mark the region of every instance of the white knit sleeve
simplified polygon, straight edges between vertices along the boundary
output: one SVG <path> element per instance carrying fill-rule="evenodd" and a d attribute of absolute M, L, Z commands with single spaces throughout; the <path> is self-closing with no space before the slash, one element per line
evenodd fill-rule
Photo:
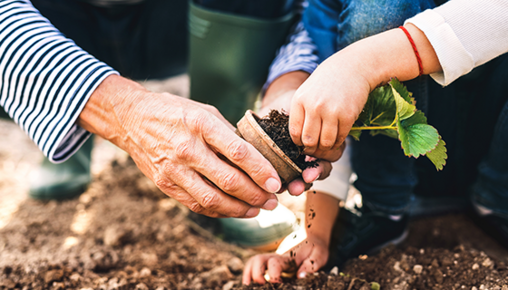
<path fill-rule="evenodd" d="M 440 84 L 445 86 L 451 83 L 461 76 L 466 74 L 476 67 L 508 51 L 508 1 L 504 0 L 452 0 L 434 9 L 425 11 L 407 20 L 406 23 L 412 23 L 425 33 L 433 47 L 443 68 L 443 72 L 430 75 Z"/>

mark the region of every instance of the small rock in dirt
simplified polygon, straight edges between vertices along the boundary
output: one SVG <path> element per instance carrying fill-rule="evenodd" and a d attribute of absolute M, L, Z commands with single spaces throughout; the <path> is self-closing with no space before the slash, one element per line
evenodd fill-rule
<path fill-rule="evenodd" d="M 229 281 L 225 284 L 224 285 L 222 288 L 222 290 L 229 290 L 233 289 L 234 286 L 235 288 L 236 282 L 237 281 L 232 280 L 230 281 Z"/>
<path fill-rule="evenodd" d="M 121 228 L 117 225 L 111 225 L 106 228 L 103 239 L 105 245 L 110 246 L 117 246 L 122 245 L 128 234 L 126 230 Z"/>
<path fill-rule="evenodd" d="M 438 263 L 437 259 L 433 259 L 431 263 L 432 266 L 436 268 L 440 267 L 439 266 L 439 261 Z"/>
<path fill-rule="evenodd" d="M 434 277 L 436 281 L 438 284 L 442 284 L 443 282 L 443 274 L 438 268 L 434 273 Z"/>
<path fill-rule="evenodd" d="M 470 289 L 473 290 L 477 290 L 479 289 L 475 286 L 474 286 Z"/>
<path fill-rule="evenodd" d="M 395 271 L 401 272 L 403 271 L 400 266 L 400 262 L 398 260 L 394 265 L 393 267 Z"/>
<path fill-rule="evenodd" d="M 140 277 L 146 277 L 151 276 L 151 270 L 149 268 L 145 267 L 141 269 L 140 273 Z"/>
<path fill-rule="evenodd" d="M 493 263 L 490 259 L 491 258 L 487 258 L 482 262 L 482 266 L 487 267 L 487 268 L 491 266 Z"/>
<path fill-rule="evenodd" d="M 44 280 L 46 284 L 50 283 L 54 281 L 60 281 L 62 278 L 64 274 L 64 271 L 61 269 L 55 269 L 57 270 L 52 270 L 45 273 Z"/>
<path fill-rule="evenodd" d="M 337 266 L 333 267 L 330 271 L 330 275 L 333 275 L 338 276 L 339 272 L 339 270 Z"/>
<path fill-rule="evenodd" d="M 167 289 L 163 286 L 158 286 L 158 287 L 154 289 L 156 290 L 165 290 Z"/>
<path fill-rule="evenodd" d="M 81 279 L 81 275 L 78 273 L 74 273 L 70 275 L 69 279 L 74 282 L 79 282 Z"/>
<path fill-rule="evenodd" d="M 423 269 L 422 265 L 414 265 L 413 270 L 417 275 L 421 274 Z"/>
<path fill-rule="evenodd" d="M 228 261 L 227 265 L 229 269 L 232 273 L 237 274 L 241 273 L 243 271 L 244 265 L 243 261 L 239 258 L 237 257 L 233 257 Z"/>
<path fill-rule="evenodd" d="M 136 285 L 135 289 L 138 290 L 149 290 L 149 288 L 144 283 L 140 283 Z"/>
<path fill-rule="evenodd" d="M 61 290 L 65 289 L 65 284 L 61 282 L 53 282 L 52 289 L 53 290 Z"/>
<path fill-rule="evenodd" d="M 479 265 L 480 264 L 477 263 L 473 264 L 472 269 L 473 270 L 478 270 L 479 269 Z"/>

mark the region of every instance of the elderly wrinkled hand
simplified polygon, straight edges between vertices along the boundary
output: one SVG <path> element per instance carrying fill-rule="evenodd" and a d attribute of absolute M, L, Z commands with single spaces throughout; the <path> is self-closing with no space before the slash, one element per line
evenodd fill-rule
<path fill-rule="evenodd" d="M 276 171 L 266 159 L 251 145 L 236 135 L 233 126 L 226 121 L 214 107 L 166 93 L 160 94 L 149 92 L 137 84 L 118 76 L 109 76 L 95 91 L 80 116 L 79 124 L 85 129 L 106 139 L 128 152 L 142 172 L 147 176 L 166 194 L 174 198 L 195 212 L 213 217 L 253 217 L 259 213 L 259 208 L 271 210 L 277 206 L 277 199 L 274 193 L 280 190 L 281 183 Z"/>

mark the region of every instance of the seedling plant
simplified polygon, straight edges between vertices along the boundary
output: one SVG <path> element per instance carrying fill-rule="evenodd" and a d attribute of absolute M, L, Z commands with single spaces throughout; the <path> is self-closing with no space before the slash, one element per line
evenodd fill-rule
<path fill-rule="evenodd" d="M 403 151 L 406 156 L 417 158 L 422 155 L 427 157 L 435 166 L 437 170 L 442 170 L 446 162 L 447 156 L 445 142 L 434 127 L 427 124 L 427 119 L 422 111 L 418 110 L 415 105 L 415 101 L 412 95 L 398 79 L 394 78 L 386 85 L 381 86 L 372 91 L 363 110 L 349 134 L 355 139 L 359 141 L 362 131 L 369 131 L 371 135 L 382 134 L 400 140 Z"/>

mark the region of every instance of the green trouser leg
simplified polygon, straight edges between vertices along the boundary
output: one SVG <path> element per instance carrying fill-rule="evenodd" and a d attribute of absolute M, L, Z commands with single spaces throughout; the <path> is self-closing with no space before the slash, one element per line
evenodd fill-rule
<path fill-rule="evenodd" d="M 31 198 L 45 200 L 56 200 L 69 199 L 78 196 L 86 190 L 91 181 L 91 174 L 90 170 L 91 164 L 91 154 L 93 147 L 93 136 L 89 138 L 77 152 L 64 162 L 59 164 L 53 164 L 46 157 L 43 161 L 40 167 L 33 172 L 30 178 L 30 186 L 29 195 Z"/>
<path fill-rule="evenodd" d="M 269 67 L 276 54 L 277 49 L 283 44 L 294 18 L 292 13 L 280 18 L 268 20 L 242 16 L 208 10 L 196 5 L 191 2 L 189 15 L 190 43 L 189 73 L 191 85 L 190 90 L 190 98 L 214 106 L 234 125 L 244 114 L 247 109 L 252 109 L 266 79 Z"/>

